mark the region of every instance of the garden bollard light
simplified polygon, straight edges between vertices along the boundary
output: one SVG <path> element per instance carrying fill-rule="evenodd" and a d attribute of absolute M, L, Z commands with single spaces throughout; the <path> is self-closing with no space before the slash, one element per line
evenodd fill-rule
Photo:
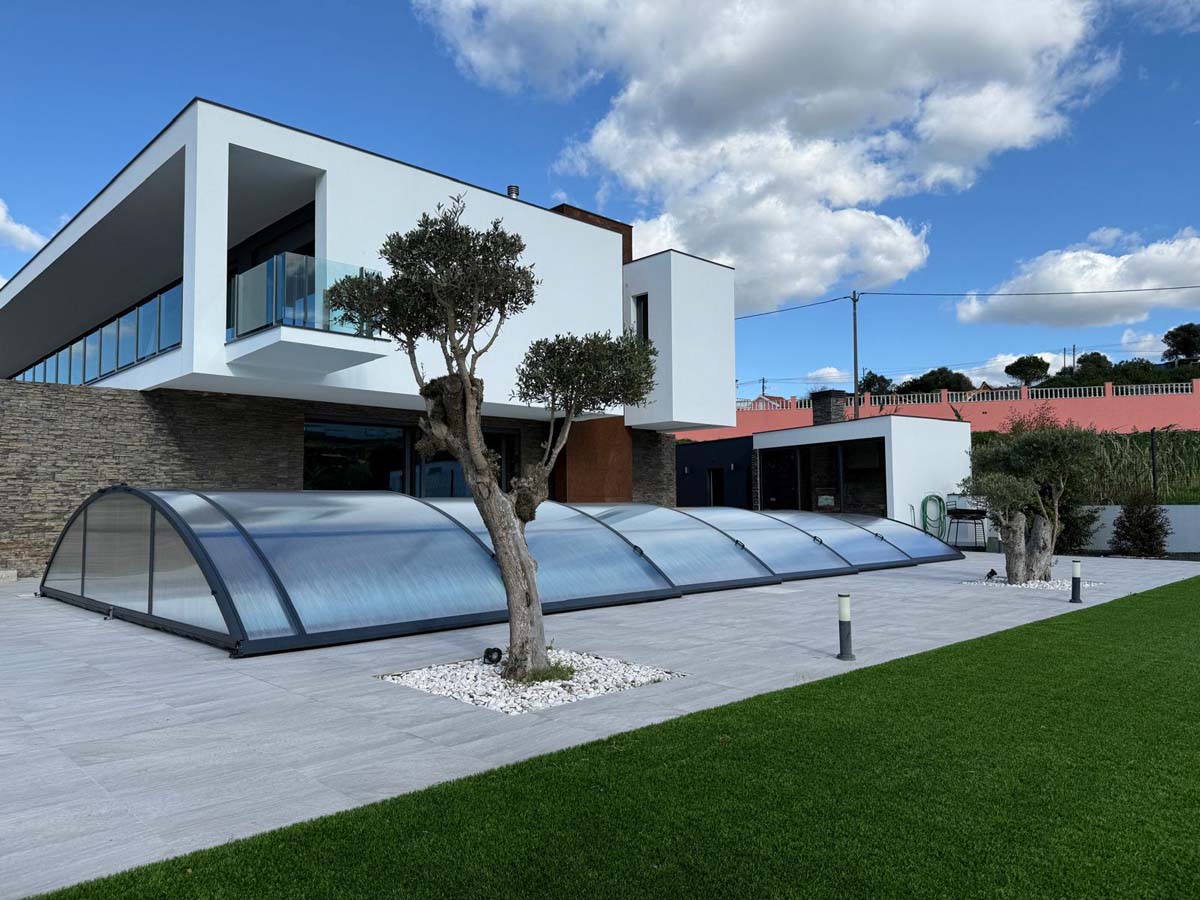
<path fill-rule="evenodd" d="M 838 593 L 839 617 L 839 629 L 840 651 L 836 657 L 840 660 L 851 661 L 856 660 L 852 648 L 850 597 L 849 593 Z"/>
<path fill-rule="evenodd" d="M 1081 561 L 1076 558 L 1073 562 L 1073 569 L 1071 591 L 1071 603 L 1082 603 L 1081 592 Z"/>

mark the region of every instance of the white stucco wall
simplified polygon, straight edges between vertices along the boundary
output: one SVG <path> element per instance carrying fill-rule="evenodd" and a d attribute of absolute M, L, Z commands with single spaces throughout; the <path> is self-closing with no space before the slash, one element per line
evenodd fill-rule
<path fill-rule="evenodd" d="M 102 380 L 104 386 L 140 390 L 169 387 L 415 409 L 422 406 L 408 361 L 385 343 L 282 327 L 289 347 L 257 353 L 225 343 L 228 247 L 271 221 L 230 220 L 230 206 L 270 211 L 273 201 L 283 215 L 309 199 L 315 206 L 315 256 L 353 266 L 384 268 L 377 251 L 387 234 L 412 228 L 419 216 L 460 193 L 466 198 L 466 221 L 481 228 L 497 218 L 526 241 L 525 260 L 533 264 L 541 282 L 534 307 L 505 324 L 502 335 L 481 363 L 489 414 L 541 418 L 546 412 L 512 401 L 516 369 L 532 340 L 561 333 L 619 332 L 628 321 L 631 292 L 626 273 L 651 283 L 651 331 L 660 352 L 659 383 L 651 405 L 630 411 L 626 421 L 638 427 L 667 430 L 734 424 L 735 409 L 733 354 L 733 270 L 673 251 L 623 267 L 621 234 L 443 176 L 201 100 L 189 105 L 32 263 L 0 291 L 0 327 L 6 304 L 165 163 L 183 151 L 182 246 L 183 315 L 181 348 Z M 102 321 L 62 327 L 49 316 L 33 343 L 46 352 L 77 338 Z M 278 201 L 251 194 L 262 171 L 285 185 Z M 428 345 L 418 354 L 428 373 L 437 375 L 444 367 L 438 348 Z M 230 197 L 231 147 L 237 158 L 234 198 Z M 301 366 L 309 343 L 313 347 L 311 368 Z M 12 360 L 12 372 L 37 360 Z"/>
<path fill-rule="evenodd" d="M 210 387 L 230 376 L 238 381 L 218 389 L 418 408 L 421 404 L 407 359 L 396 353 L 331 374 L 290 370 L 277 376 L 226 362 L 224 261 L 227 242 L 228 145 L 235 145 L 300 163 L 323 172 L 316 190 L 316 253 L 320 257 L 357 266 L 382 268 L 377 252 L 387 233 L 409 229 L 421 214 L 459 194 L 466 196 L 465 220 L 480 228 L 501 217 L 506 228 L 520 233 L 527 244 L 525 260 L 533 264 L 541 281 L 535 306 L 509 322 L 481 364 L 489 412 L 513 415 L 541 414 L 510 401 L 517 367 L 532 340 L 562 332 L 619 331 L 622 326 L 621 291 L 621 235 L 418 169 L 218 107 L 200 105 L 200 195 L 214 208 L 200 211 L 196 229 L 196 312 L 193 363 L 196 381 Z M 436 373 L 444 366 L 437 348 L 428 345 L 419 355 L 428 372 Z"/>
<path fill-rule="evenodd" d="M 666 251 L 624 265 L 625 326 L 634 327 L 633 297 L 645 293 L 648 297 L 649 335 L 658 351 L 655 389 L 646 405 L 626 410 L 625 420 L 630 426 L 663 430 L 685 430 L 709 422 L 730 426 L 736 423 L 736 384 L 734 348 L 734 271 L 728 267 L 675 251 Z"/>

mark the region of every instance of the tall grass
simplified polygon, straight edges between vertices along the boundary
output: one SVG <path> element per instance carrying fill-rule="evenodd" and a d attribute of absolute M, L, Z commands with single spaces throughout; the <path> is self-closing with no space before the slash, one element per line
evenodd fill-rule
<path fill-rule="evenodd" d="M 1137 494 L 1151 491 L 1153 481 L 1150 434 L 1146 432 L 1120 434 L 1104 432 L 1099 434 L 1099 462 L 1086 483 L 1085 492 L 1091 502 L 1099 504 L 1121 504 Z M 1200 432 L 1164 428 L 1154 433 L 1157 465 L 1158 502 L 1162 504 L 1200 504 Z"/>

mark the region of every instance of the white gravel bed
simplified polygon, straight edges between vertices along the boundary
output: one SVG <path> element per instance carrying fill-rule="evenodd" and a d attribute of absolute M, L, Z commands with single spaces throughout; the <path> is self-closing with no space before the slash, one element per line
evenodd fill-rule
<path fill-rule="evenodd" d="M 1073 586 L 1070 578 L 1009 584 L 1003 576 L 999 576 L 991 581 L 981 580 L 960 582 L 964 585 L 1014 588 L 1030 590 L 1063 591 L 1069 592 Z M 1084 588 L 1101 586 L 1105 582 L 1091 581 L 1082 581 L 1080 586 Z"/>
<path fill-rule="evenodd" d="M 684 674 L 615 659 L 551 648 L 548 655 L 552 663 L 574 668 L 574 674 L 569 680 L 523 683 L 508 682 L 501 676 L 503 664 L 489 665 L 479 658 L 379 676 L 384 680 L 512 715 L 515 715 L 680 677 Z"/>

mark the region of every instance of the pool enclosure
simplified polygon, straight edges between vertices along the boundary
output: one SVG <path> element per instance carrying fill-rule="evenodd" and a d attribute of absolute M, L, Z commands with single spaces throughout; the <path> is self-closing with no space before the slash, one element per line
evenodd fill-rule
<path fill-rule="evenodd" d="M 424 500 L 392 492 L 231 492 L 141 489 L 121 485 L 95 493 L 73 514 L 56 544 L 41 584 L 41 594 L 106 614 L 199 639 L 247 655 L 505 621 L 505 594 L 487 532 L 471 499 Z M 773 510 L 769 514 L 722 507 L 671 509 L 645 504 L 566 504 L 546 502 L 526 532 L 538 566 L 542 603 L 547 613 L 671 597 L 694 593 L 959 558 L 961 554 L 920 530 L 886 519 Z"/>

